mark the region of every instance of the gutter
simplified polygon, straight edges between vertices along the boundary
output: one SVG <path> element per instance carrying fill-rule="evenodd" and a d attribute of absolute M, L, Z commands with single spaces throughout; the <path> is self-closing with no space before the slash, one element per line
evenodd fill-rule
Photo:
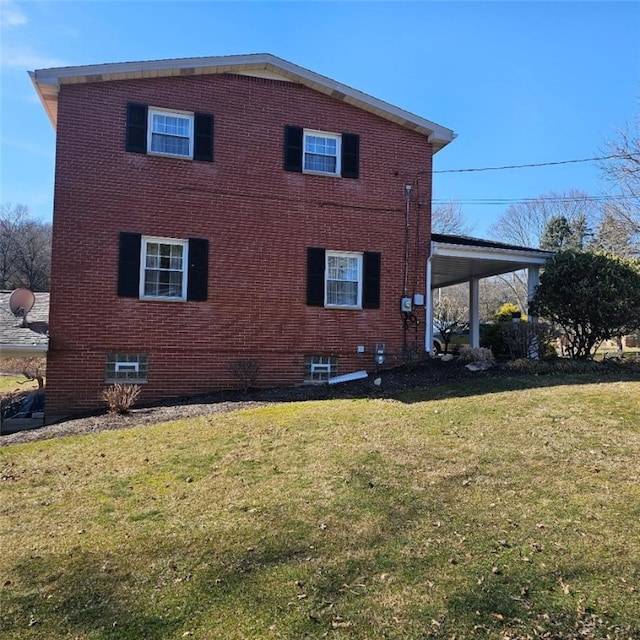
<path fill-rule="evenodd" d="M 48 344 L 41 344 L 34 343 L 30 344 L 4 344 L 0 345 L 0 357 L 21 357 L 42 356 L 47 354 L 48 350 Z"/>

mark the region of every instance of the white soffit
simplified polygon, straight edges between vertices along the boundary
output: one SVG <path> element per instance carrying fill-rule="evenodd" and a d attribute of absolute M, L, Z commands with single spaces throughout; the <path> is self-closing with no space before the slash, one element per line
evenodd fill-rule
<path fill-rule="evenodd" d="M 301 84 L 308 87 L 425 135 L 434 146 L 434 151 L 438 151 L 457 136 L 452 130 L 437 124 L 345 85 L 270 54 L 252 54 L 248 55 L 174 59 L 140 62 L 131 62 L 44 69 L 28 72 L 55 129 L 57 122 L 57 105 L 59 88 L 63 84 L 101 82 L 144 78 L 227 73 L 265 78 Z"/>
<path fill-rule="evenodd" d="M 520 247 L 511 247 L 503 246 L 499 247 L 483 245 L 483 241 L 478 239 L 476 244 L 455 244 L 455 242 L 431 242 L 431 280 L 432 288 L 438 288 L 466 282 L 474 278 L 479 279 L 511 272 L 532 267 L 542 267 L 553 253 Z"/>

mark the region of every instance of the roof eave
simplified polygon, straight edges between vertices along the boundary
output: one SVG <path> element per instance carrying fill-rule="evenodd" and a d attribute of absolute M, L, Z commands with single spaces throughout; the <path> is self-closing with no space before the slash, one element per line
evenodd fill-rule
<path fill-rule="evenodd" d="M 0 351 L 3 357 L 8 357 L 12 358 L 17 357 L 30 357 L 46 355 L 48 351 L 48 342 L 46 343 L 38 343 L 29 345 L 27 344 L 2 344 Z"/>
<path fill-rule="evenodd" d="M 302 84 L 324 94 L 352 105 L 425 135 L 437 151 L 457 137 L 453 131 L 341 83 L 269 54 L 242 55 L 201 58 L 191 58 L 105 64 L 76 67 L 62 67 L 38 70 L 28 73 L 55 129 L 57 120 L 57 96 L 61 85 L 66 84 L 174 76 L 231 73 L 248 73 L 262 71 L 273 73 L 285 80 Z"/>
<path fill-rule="evenodd" d="M 43 82 L 39 82 L 37 77 L 38 71 L 29 71 L 28 73 L 32 83 L 51 122 L 54 130 L 57 128 L 57 98 L 59 90 L 59 83 Z"/>

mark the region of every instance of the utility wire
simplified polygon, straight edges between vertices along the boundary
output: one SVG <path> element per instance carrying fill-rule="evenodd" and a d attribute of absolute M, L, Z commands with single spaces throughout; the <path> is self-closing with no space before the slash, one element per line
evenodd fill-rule
<path fill-rule="evenodd" d="M 464 200 L 450 199 L 433 199 L 433 204 L 448 204 L 452 202 L 459 204 L 498 204 L 527 203 L 536 203 L 541 201 L 548 202 L 579 202 L 583 201 L 596 202 L 616 201 L 623 199 L 637 199 L 637 196 L 627 195 L 607 195 L 595 196 L 581 195 L 583 196 L 551 197 L 542 196 L 531 198 L 492 198 L 480 199 L 482 198 Z"/>
<path fill-rule="evenodd" d="M 562 165 L 576 163 L 581 163 L 598 161 L 612 159 L 634 159 L 634 154 L 625 154 L 623 155 L 611 155 L 581 159 L 577 159 L 558 161 L 553 161 L 537 163 L 533 163 L 492 167 L 456 169 L 433 170 L 433 174 L 471 172 L 494 171 L 501 170 L 527 168 Z"/>

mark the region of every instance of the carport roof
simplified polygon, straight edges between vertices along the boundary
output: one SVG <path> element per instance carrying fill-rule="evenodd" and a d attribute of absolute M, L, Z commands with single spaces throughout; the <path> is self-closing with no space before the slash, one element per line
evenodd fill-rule
<path fill-rule="evenodd" d="M 475 278 L 479 279 L 511 272 L 532 267 L 540 267 L 552 256 L 553 252 L 464 236 L 441 234 L 431 234 L 431 289 L 445 287 L 469 281 Z"/>

